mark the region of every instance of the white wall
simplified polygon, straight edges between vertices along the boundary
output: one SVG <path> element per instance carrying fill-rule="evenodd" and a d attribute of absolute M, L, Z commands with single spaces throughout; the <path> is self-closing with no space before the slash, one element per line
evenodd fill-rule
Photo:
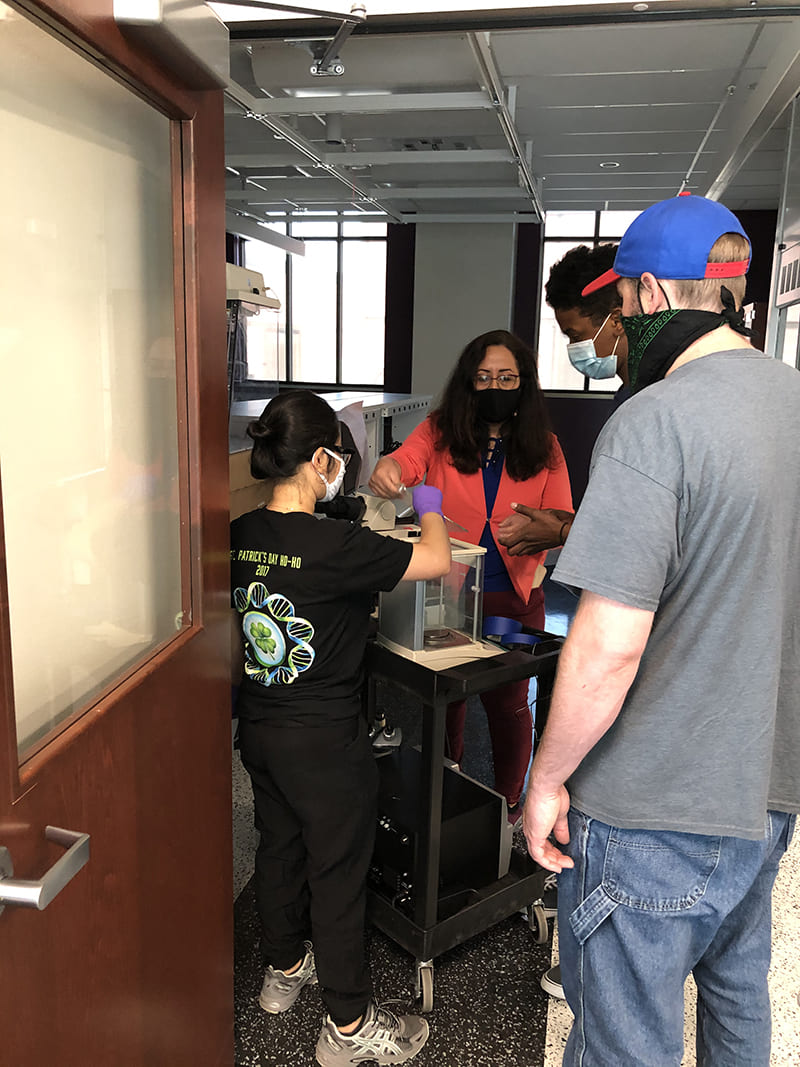
<path fill-rule="evenodd" d="M 515 224 L 445 224 L 418 224 L 416 232 L 412 392 L 437 396 L 465 344 L 479 334 L 495 329 L 510 329 L 515 243 Z"/>

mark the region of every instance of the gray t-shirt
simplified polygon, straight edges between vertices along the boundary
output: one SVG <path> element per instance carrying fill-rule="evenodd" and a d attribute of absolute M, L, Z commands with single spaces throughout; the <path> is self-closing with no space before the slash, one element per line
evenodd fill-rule
<path fill-rule="evenodd" d="M 800 373 L 752 349 L 723 351 L 696 359 L 629 399 L 608 421 L 595 446 L 588 488 L 554 573 L 555 580 L 655 613 L 653 630 L 618 719 L 578 767 L 569 784 L 573 804 L 610 825 L 762 838 L 767 809 L 800 812 Z"/>

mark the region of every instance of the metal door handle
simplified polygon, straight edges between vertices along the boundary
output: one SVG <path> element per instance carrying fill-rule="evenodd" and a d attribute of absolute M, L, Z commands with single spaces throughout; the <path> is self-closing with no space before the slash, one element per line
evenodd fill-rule
<path fill-rule="evenodd" d="M 67 830 L 47 825 L 44 836 L 68 849 L 39 880 L 13 879 L 13 864 L 8 849 L 0 846 L 0 913 L 6 904 L 31 907 L 43 910 L 89 860 L 89 834 Z"/>

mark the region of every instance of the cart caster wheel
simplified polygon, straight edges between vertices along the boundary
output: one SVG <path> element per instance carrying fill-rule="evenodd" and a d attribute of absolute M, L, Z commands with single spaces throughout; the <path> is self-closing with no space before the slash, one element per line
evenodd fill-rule
<path fill-rule="evenodd" d="M 430 1013 L 433 1009 L 433 965 L 429 962 L 417 964 L 416 992 L 421 1001 L 420 1009 L 422 1013 Z"/>
<path fill-rule="evenodd" d="M 535 902 L 528 907 L 528 923 L 529 927 L 534 934 L 534 937 L 537 944 L 543 944 L 547 942 L 549 938 L 549 930 L 546 916 L 541 902 Z"/>

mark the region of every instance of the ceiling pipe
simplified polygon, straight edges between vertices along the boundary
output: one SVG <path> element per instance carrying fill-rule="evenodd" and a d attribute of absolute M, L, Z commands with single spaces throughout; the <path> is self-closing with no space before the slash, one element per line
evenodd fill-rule
<path fill-rule="evenodd" d="M 324 121 L 325 125 L 325 138 L 326 144 L 340 144 L 344 143 L 342 128 L 342 115 L 333 113 L 326 116 Z"/>
<path fill-rule="evenodd" d="M 742 75 L 748 61 L 765 27 L 765 23 L 761 22 L 756 29 L 742 58 L 732 81 L 726 88 L 726 94 L 720 102 L 714 115 L 698 147 L 678 190 L 678 196 L 685 190 L 696 167 L 706 144 L 714 130 L 717 122 L 723 110 L 737 90 L 738 82 Z"/>
<path fill-rule="evenodd" d="M 358 25 L 366 20 L 366 12 L 363 4 L 359 2 L 354 3 L 349 14 L 338 11 L 323 10 L 304 5 L 266 0 L 219 0 L 227 6 L 254 8 L 261 8 L 270 10 L 294 12 L 324 18 L 328 18 L 348 24 Z"/>
<path fill-rule="evenodd" d="M 534 178 L 512 116 L 506 103 L 506 91 L 490 45 L 490 36 L 487 32 L 478 34 L 470 32 L 466 35 L 484 82 L 484 86 L 491 96 L 497 115 L 518 170 L 520 184 L 530 201 L 539 222 L 544 220 L 544 211 Z"/>

